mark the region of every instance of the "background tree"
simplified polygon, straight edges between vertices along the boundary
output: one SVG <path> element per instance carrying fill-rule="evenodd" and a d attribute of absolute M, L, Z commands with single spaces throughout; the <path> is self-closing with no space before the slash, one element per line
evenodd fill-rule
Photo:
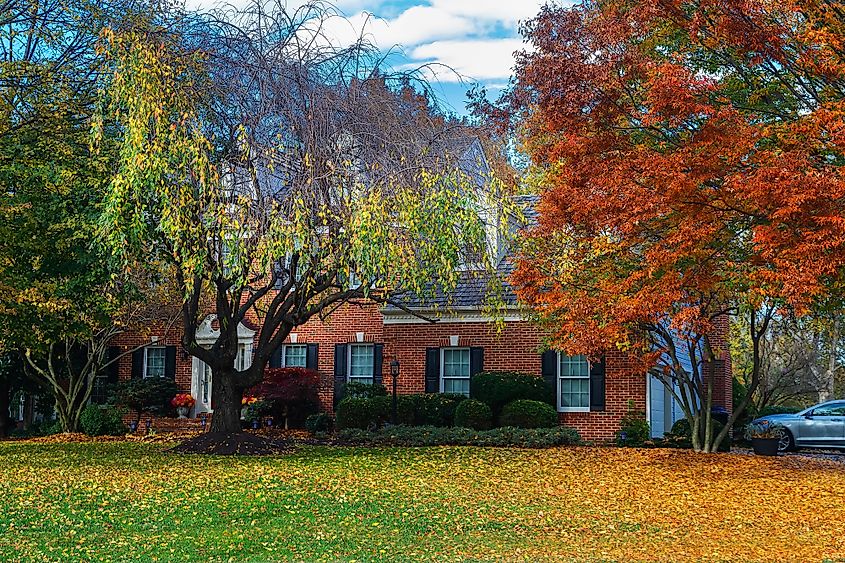
<path fill-rule="evenodd" d="M 762 343 L 761 358 L 760 383 L 749 407 L 752 413 L 757 413 L 769 406 L 782 405 L 797 406 L 826 401 L 834 398 L 841 375 L 843 352 L 839 343 L 842 321 L 840 312 L 824 312 L 797 318 L 791 315 L 777 316 L 773 319 L 772 326 Z M 745 319 L 739 318 L 732 325 L 731 351 L 735 374 L 741 384 L 748 386 L 752 367 L 750 345 Z"/>
<path fill-rule="evenodd" d="M 523 300 L 534 307 L 552 334 L 551 343 L 566 350 L 597 355 L 610 344 L 630 351 L 667 383 L 680 385 L 676 396 L 691 423 L 695 450 L 713 451 L 730 429 L 713 436 L 709 422 L 713 379 L 703 376 L 724 351 L 714 349 L 712 336 L 720 316 L 730 313 L 746 316 L 752 355 L 750 382 L 752 395 L 760 380 L 761 341 L 777 311 L 791 309 L 800 315 L 838 287 L 845 255 L 843 152 L 845 141 L 843 62 L 843 8 L 840 2 L 752 2 L 703 0 L 589 1 L 572 8 L 548 6 L 522 30 L 533 49 L 518 55 L 515 83 L 493 115 L 519 132 L 544 187 L 539 228 L 531 233 L 515 277 Z M 746 404 L 737 404 L 732 416 L 737 417 Z"/>
<path fill-rule="evenodd" d="M 102 234 L 118 257 L 158 252 L 172 262 L 185 298 L 181 306 L 185 350 L 212 368 L 213 431 L 238 432 L 242 393 L 260 381 L 269 357 L 295 327 L 315 316 L 326 316 L 343 303 L 363 299 L 400 305 L 396 291 L 427 293 L 435 284 L 447 289 L 457 283 L 459 263 L 486 257 L 483 212 L 497 225 L 498 214 L 484 199 L 476 162 L 465 163 L 466 136 L 455 136 L 446 120 L 407 92 L 413 76 L 384 74 L 380 56 L 363 41 L 342 49 L 323 35 L 323 24 L 335 11 L 316 1 L 291 12 L 281 3 L 253 3 L 243 11 L 229 10 L 212 17 L 180 17 L 166 29 L 153 26 L 114 30 L 106 35 L 114 73 L 108 92 L 109 113 L 123 130 L 120 166 L 110 188 Z M 237 326 L 249 317 L 258 330 L 251 366 L 237 369 Z M 207 349 L 196 342 L 197 327 L 212 312 L 220 326 L 219 338 Z M 214 305 L 210 310 L 200 306 L 205 294 Z"/>
<path fill-rule="evenodd" d="M 115 277 L 101 245 L 97 245 L 96 226 L 115 156 L 114 135 L 106 133 L 96 154 L 90 148 L 90 129 L 102 76 L 103 60 L 94 49 L 102 26 L 131 16 L 137 3 L 121 2 L 10 2 L 0 4 L 0 115 L 0 308 L 0 352 L 21 354 L 27 375 L 55 397 L 57 413 L 65 431 L 76 431 L 80 414 L 91 394 L 95 377 L 108 367 L 107 350 L 112 337 L 124 331 L 132 319 L 149 316 L 153 311 L 146 307 L 165 286 L 148 277 Z"/>

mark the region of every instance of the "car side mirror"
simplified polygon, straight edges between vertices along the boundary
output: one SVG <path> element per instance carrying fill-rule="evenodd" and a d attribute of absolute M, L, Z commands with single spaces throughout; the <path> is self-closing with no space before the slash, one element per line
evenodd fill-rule
<path fill-rule="evenodd" d="M 813 415 L 813 411 L 811 411 L 806 413 L 802 416 L 807 419 L 812 419 Z"/>

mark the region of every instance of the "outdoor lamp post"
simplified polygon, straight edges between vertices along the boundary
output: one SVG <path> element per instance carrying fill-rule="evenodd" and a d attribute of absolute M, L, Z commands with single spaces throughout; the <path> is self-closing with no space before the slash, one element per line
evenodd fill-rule
<path fill-rule="evenodd" d="M 393 425 L 397 425 L 397 383 L 400 367 L 400 363 L 397 359 L 393 359 L 390 364 L 390 370 L 392 378 L 392 403 L 391 420 Z"/>

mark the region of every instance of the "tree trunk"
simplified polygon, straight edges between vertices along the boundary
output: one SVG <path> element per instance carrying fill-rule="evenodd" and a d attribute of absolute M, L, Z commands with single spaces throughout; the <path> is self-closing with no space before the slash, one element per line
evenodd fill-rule
<path fill-rule="evenodd" d="M 243 396 L 243 388 L 236 384 L 236 374 L 233 370 L 212 370 L 212 390 L 213 412 L 211 427 L 211 432 L 235 433 L 241 431 L 240 415 Z"/>

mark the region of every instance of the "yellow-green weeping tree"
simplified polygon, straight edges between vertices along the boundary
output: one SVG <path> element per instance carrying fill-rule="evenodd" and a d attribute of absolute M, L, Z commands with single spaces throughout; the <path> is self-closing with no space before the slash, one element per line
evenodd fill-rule
<path fill-rule="evenodd" d="M 260 381 L 269 357 L 294 328 L 317 315 L 323 317 L 344 303 L 364 299 L 400 305 L 402 292 L 426 293 L 436 286 L 447 291 L 457 283 L 461 262 L 472 262 L 489 271 L 485 229 L 503 215 L 486 195 L 499 190 L 488 177 L 481 189 L 475 163 L 465 159 L 466 131 L 431 110 L 427 98 L 410 86 L 413 76 L 383 74 L 380 55 L 363 40 L 342 49 L 323 33 L 327 20 L 338 15 L 317 2 L 290 13 L 281 4 L 266 8 L 258 2 L 249 8 L 167 26 L 108 31 L 104 39 L 113 74 L 104 97 L 104 122 L 115 124 L 122 134 L 120 166 L 112 181 L 101 230 L 116 257 L 161 254 L 173 263 L 184 295 L 182 310 L 185 349 L 212 369 L 213 432 L 238 432 L 242 392 Z M 253 315 L 259 325 L 251 368 L 237 369 L 237 325 Z M 209 313 L 216 315 L 221 332 L 210 348 L 198 345 L 196 331 Z"/>

